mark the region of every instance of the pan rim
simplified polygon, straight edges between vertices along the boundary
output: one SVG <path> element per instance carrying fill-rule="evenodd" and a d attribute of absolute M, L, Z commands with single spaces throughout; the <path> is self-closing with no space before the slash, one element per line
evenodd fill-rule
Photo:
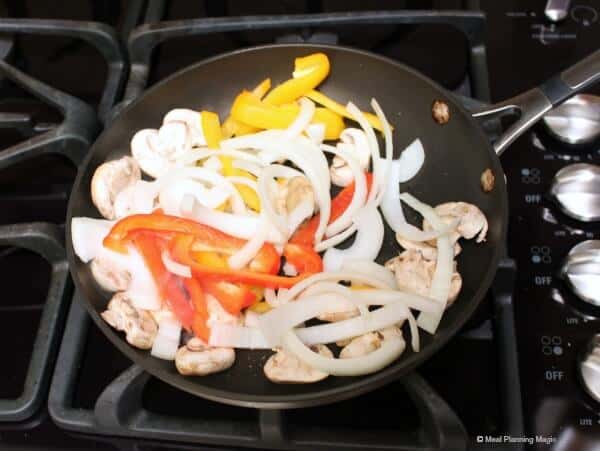
<path fill-rule="evenodd" d="M 463 314 L 441 334 L 436 334 L 435 339 L 424 349 L 410 356 L 413 360 L 402 366 L 395 367 L 394 363 L 378 372 L 363 377 L 344 386 L 318 390 L 309 393 L 286 395 L 254 395 L 228 391 L 205 386 L 194 377 L 188 377 L 177 374 L 178 378 L 174 379 L 172 373 L 163 368 L 149 368 L 142 362 L 147 358 L 154 358 L 146 351 L 139 351 L 128 344 L 119 333 L 108 326 L 101 318 L 98 312 L 85 296 L 85 290 L 75 271 L 75 265 L 68 264 L 76 289 L 80 292 L 84 307 L 94 322 L 109 340 L 135 364 L 140 366 L 151 375 L 174 387 L 194 395 L 213 401 L 241 407 L 264 409 L 285 409 L 315 406 L 345 400 L 369 392 L 400 378 L 422 364 L 441 349 L 465 324 L 480 304 L 491 285 L 501 259 L 505 253 L 508 222 L 508 194 L 504 177 L 496 177 L 496 190 L 501 190 L 501 220 L 498 246 L 494 250 L 490 263 L 490 268 L 467 304 Z M 420 72 L 398 61 L 364 50 L 346 46 L 317 44 L 293 43 L 289 44 L 270 44 L 243 48 L 213 56 L 181 69 L 148 88 L 137 98 L 124 108 L 114 120 L 134 107 L 148 95 L 161 88 L 175 78 L 217 60 L 233 57 L 238 54 L 260 51 L 276 48 L 298 48 L 343 51 L 378 60 L 394 66 L 415 76 L 452 100 L 452 105 L 470 120 L 472 131 L 477 134 L 492 156 L 493 173 L 503 174 L 502 166 L 487 137 L 478 123 L 453 94 Z M 80 167 L 73 185 L 74 189 L 79 188 L 85 171 L 94 155 L 97 143 L 111 128 L 110 123 L 94 141 Z M 74 196 L 70 196 L 67 210 L 66 237 L 66 248 L 69 262 L 75 262 L 77 258 L 73 250 L 71 234 L 71 224 Z"/>

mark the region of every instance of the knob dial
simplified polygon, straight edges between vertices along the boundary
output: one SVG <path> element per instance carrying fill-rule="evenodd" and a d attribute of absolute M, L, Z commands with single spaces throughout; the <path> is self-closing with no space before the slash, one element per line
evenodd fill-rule
<path fill-rule="evenodd" d="M 558 22 L 564 20 L 567 16 L 569 14 L 570 0 L 548 0 L 544 12 L 545 16 L 552 22 Z"/>
<path fill-rule="evenodd" d="M 586 163 L 579 163 L 564 167 L 556 173 L 550 189 L 550 195 L 565 214 L 581 221 L 590 222 L 600 220 L 600 166 Z"/>
<path fill-rule="evenodd" d="M 584 301 L 594 305 L 600 306 L 600 240 L 589 240 L 578 244 L 571 249 L 566 258 L 561 271 L 562 277 L 578 297 Z"/>
<path fill-rule="evenodd" d="M 552 135 L 559 140 L 571 144 L 584 144 L 589 143 L 596 139 L 600 134 L 600 97 L 587 94 L 579 94 L 566 101 L 561 105 L 548 112 L 544 117 L 543 121 L 550 133 Z"/>
<path fill-rule="evenodd" d="M 595 401 L 600 402 L 600 334 L 595 334 L 588 343 L 579 363 L 579 372 L 583 386 L 586 391 Z"/>

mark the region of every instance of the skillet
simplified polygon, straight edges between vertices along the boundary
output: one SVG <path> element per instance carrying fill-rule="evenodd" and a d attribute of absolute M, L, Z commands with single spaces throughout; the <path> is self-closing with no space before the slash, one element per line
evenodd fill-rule
<path fill-rule="evenodd" d="M 521 117 L 495 144 L 491 144 L 472 114 L 464 109 L 453 95 L 420 73 L 395 61 L 364 51 L 336 46 L 286 44 L 249 48 L 207 59 L 177 73 L 157 84 L 128 106 L 98 138 L 80 168 L 70 197 L 67 219 L 67 249 L 71 272 L 77 289 L 82 293 L 85 307 L 96 324 L 115 346 L 150 374 L 184 391 L 219 402 L 255 408 L 294 408 L 338 401 L 370 391 L 411 371 L 442 348 L 471 316 L 490 286 L 505 247 L 508 212 L 507 192 L 499 155 L 515 139 L 549 110 L 595 81 L 600 75 L 600 51 L 541 86 L 474 115 L 480 117 L 521 110 Z M 415 353 L 408 348 L 398 360 L 377 373 L 359 377 L 331 377 L 314 384 L 281 385 L 270 382 L 263 374 L 263 365 L 272 352 L 236 350 L 236 362 L 232 368 L 222 373 L 201 377 L 184 377 L 178 373 L 173 363 L 152 357 L 149 352 L 131 347 L 120 333 L 114 330 L 101 319 L 100 314 L 106 307 L 110 295 L 99 288 L 87 266 L 75 256 L 71 242 L 71 218 L 80 216 L 100 217 L 90 197 L 90 182 L 96 168 L 104 162 L 129 154 L 129 141 L 139 129 L 159 126 L 165 113 L 174 108 L 204 109 L 217 112 L 223 119 L 237 94 L 270 76 L 274 84 L 290 78 L 294 58 L 319 51 L 327 54 L 331 63 L 331 74 L 318 89 L 342 103 L 351 100 L 364 110 L 369 110 L 370 98 L 377 98 L 393 127 L 395 156 L 417 137 L 421 140 L 426 152 L 425 163 L 418 175 L 401 187 L 430 205 L 451 201 L 463 201 L 475 204 L 485 213 L 490 226 L 485 244 L 465 242 L 457 264 L 464 281 L 461 293 L 453 305 L 445 312 L 436 335 L 421 333 L 421 352 Z M 381 264 L 400 251 L 391 230 L 387 229 L 382 250 L 377 260 Z M 441 125 L 432 119 L 432 105 L 435 100 L 446 102 L 450 111 L 450 122 Z M 489 193 L 482 192 L 479 176 L 489 167 L 495 176 L 495 188 Z M 418 219 L 406 208 L 409 222 L 417 223 Z"/>

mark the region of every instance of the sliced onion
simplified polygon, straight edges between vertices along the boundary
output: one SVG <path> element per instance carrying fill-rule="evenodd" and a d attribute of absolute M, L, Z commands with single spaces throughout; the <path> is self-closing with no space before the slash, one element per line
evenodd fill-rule
<path fill-rule="evenodd" d="M 348 111 L 354 119 L 359 124 L 366 134 L 371 152 L 371 158 L 373 169 L 373 177 L 372 188 L 369 192 L 367 202 L 374 201 L 378 191 L 383 185 L 381 170 L 379 163 L 380 157 L 380 152 L 376 136 L 372 127 L 360 109 L 355 106 L 352 102 L 349 102 L 346 107 Z"/>
<path fill-rule="evenodd" d="M 315 274 L 302 280 L 286 291 L 279 290 L 278 297 L 278 302 L 285 303 L 295 298 L 307 288 L 315 283 L 323 281 L 343 281 L 341 280 L 351 281 L 372 286 L 376 288 L 390 288 L 387 284 L 376 278 L 356 271 L 342 271 L 338 272 L 324 272 Z"/>
<path fill-rule="evenodd" d="M 402 151 L 398 160 L 399 168 L 399 182 L 403 183 L 413 178 L 419 171 L 424 164 L 425 156 L 424 148 L 420 140 L 417 138 L 408 146 Z"/>
<path fill-rule="evenodd" d="M 283 235 L 287 235 L 288 231 L 287 222 L 287 218 L 276 212 L 273 199 L 271 185 L 275 177 L 282 177 L 287 178 L 292 171 L 297 172 L 290 168 L 282 165 L 268 165 L 262 172 L 258 178 L 258 194 L 260 199 L 261 209 L 261 214 L 264 214 L 265 219 L 270 223 Z"/>
<path fill-rule="evenodd" d="M 275 302 L 276 304 L 276 298 L 277 296 L 275 290 L 271 288 L 265 288 L 264 293 L 264 298 L 268 305 L 272 307 L 276 307 Z"/>
<path fill-rule="evenodd" d="M 405 341 L 400 337 L 393 337 L 383 340 L 381 347 L 374 351 L 364 356 L 345 359 L 339 359 L 326 357 L 314 352 L 303 343 L 294 332 L 293 330 L 289 330 L 283 337 L 283 348 L 294 355 L 299 359 L 312 368 L 317 369 L 331 375 L 342 376 L 358 376 L 373 373 L 387 366 L 399 357 L 405 349 Z"/>
<path fill-rule="evenodd" d="M 171 273 L 185 278 L 192 278 L 191 268 L 188 266 L 179 263 L 172 260 L 167 250 L 163 250 L 161 254 L 161 258 L 164 265 L 167 270 Z"/>
<path fill-rule="evenodd" d="M 294 265 L 288 262 L 286 262 L 283 266 L 282 268 L 283 272 L 286 276 L 293 276 L 291 277 L 298 275 L 298 271 Z"/>
<path fill-rule="evenodd" d="M 312 199 L 303 199 L 288 215 L 287 220 L 288 230 L 288 234 L 291 236 L 296 230 L 304 221 L 312 216 L 314 212 L 314 204 Z"/>
<path fill-rule="evenodd" d="M 215 208 L 224 203 L 230 196 L 230 190 L 222 186 L 216 186 L 209 189 L 202 183 L 188 178 L 172 179 L 164 183 L 159 195 L 159 205 L 166 214 L 179 216 L 181 213 L 181 205 L 185 195 L 191 195 L 201 204 L 209 208 Z"/>
<path fill-rule="evenodd" d="M 379 161 L 380 165 L 380 183 L 375 200 L 375 204 L 378 206 L 381 202 L 386 188 L 386 183 L 393 156 L 393 144 L 391 128 L 383 111 L 374 97 L 371 101 L 371 105 L 377 116 L 382 124 L 385 142 L 385 159 Z"/>
<path fill-rule="evenodd" d="M 221 162 L 217 157 L 216 155 L 212 155 L 206 159 L 202 165 L 205 169 L 211 170 L 216 172 L 220 172 L 222 170 L 223 166 Z"/>
<path fill-rule="evenodd" d="M 256 192 L 258 192 L 258 186 L 256 181 L 247 177 L 241 176 L 228 176 L 227 179 L 233 183 L 235 184 L 239 184 L 244 185 L 252 189 Z"/>
<path fill-rule="evenodd" d="M 309 124 L 306 128 L 305 132 L 307 135 L 315 144 L 320 145 L 324 141 L 325 135 L 325 125 L 321 123 L 316 123 L 314 124 Z"/>
<path fill-rule="evenodd" d="M 351 224 L 356 213 L 364 204 L 367 197 L 367 189 L 366 178 L 358 160 L 352 155 L 345 151 L 335 147 L 327 145 L 322 145 L 321 148 L 326 151 L 332 153 L 346 161 L 353 174 L 355 187 L 352 199 L 342 214 L 328 225 L 326 231 L 326 235 L 330 237 L 344 230 Z"/>
<path fill-rule="evenodd" d="M 235 270 L 240 269 L 247 265 L 257 254 L 263 246 L 267 238 L 269 228 L 266 219 L 262 213 L 261 214 L 258 224 L 258 228 L 255 234 L 236 252 L 228 258 L 228 265 Z"/>
<path fill-rule="evenodd" d="M 73 248 L 76 255 L 85 263 L 87 263 L 97 256 L 103 248 L 102 242 L 104 238 L 110 231 L 112 227 L 116 222 L 107 220 L 82 217 L 73 217 L 71 221 L 71 236 Z"/>
<path fill-rule="evenodd" d="M 244 170 L 248 172 L 257 177 L 259 176 L 263 169 L 263 165 L 248 161 L 243 160 L 239 160 L 235 159 L 237 160 L 233 160 L 232 165 L 234 168 Z"/>
<path fill-rule="evenodd" d="M 308 345 L 324 343 L 332 343 L 350 338 L 356 337 L 366 333 L 392 326 L 402 321 L 407 319 L 410 313 L 407 307 L 403 304 L 399 302 L 394 302 L 386 305 L 376 310 L 371 312 L 367 318 L 360 316 L 344 320 L 326 324 L 322 324 L 310 327 L 297 329 L 295 332 L 302 341 Z"/>
<path fill-rule="evenodd" d="M 299 113 L 295 119 L 285 131 L 282 135 L 282 139 L 287 140 L 294 139 L 305 130 L 313 118 L 315 111 L 315 104 L 307 98 L 303 97 L 299 101 L 300 105 L 300 109 Z"/>
<path fill-rule="evenodd" d="M 382 284 L 388 288 L 396 289 L 397 285 L 395 277 L 392 271 L 385 267 L 371 260 L 356 260 L 348 259 L 343 262 L 341 269 L 343 271 L 350 271 L 363 274 L 367 277 L 378 280 Z"/>
<path fill-rule="evenodd" d="M 343 264 L 346 259 L 363 260 L 374 261 L 381 249 L 383 243 L 384 233 L 384 227 L 382 219 L 378 210 L 374 205 L 368 205 L 361 210 L 356 216 L 355 221 L 357 228 L 357 233 L 351 246 L 345 249 L 330 248 L 325 253 L 323 259 L 324 270 L 329 272 L 340 270 Z"/>
<path fill-rule="evenodd" d="M 265 338 L 260 329 L 237 325 L 218 323 L 211 327 L 209 342 L 209 346 L 222 347 L 228 347 L 244 349 L 269 349 L 274 346 Z"/>
<path fill-rule="evenodd" d="M 348 239 L 350 236 L 356 232 L 357 228 L 355 222 L 345 230 L 319 243 L 314 246 L 315 251 L 320 252 L 324 251 L 341 243 Z"/>
<path fill-rule="evenodd" d="M 243 239 L 248 240 L 258 233 L 260 225 L 259 218 L 255 216 L 240 215 L 213 210 L 204 206 L 197 202 L 193 196 L 185 196 L 182 202 L 181 211 L 182 216 L 217 229 L 227 234 Z M 285 239 L 273 226 L 268 227 L 267 241 L 274 243 L 283 243 Z"/>
<path fill-rule="evenodd" d="M 420 314 L 417 321 L 419 326 L 423 329 L 432 334 L 436 331 L 444 311 L 449 295 L 453 270 L 453 266 L 454 252 L 453 245 L 448 235 L 441 235 L 437 240 L 437 257 L 436 266 L 430 289 L 430 297 L 439 302 L 441 307 L 438 313 L 424 313 Z M 406 202 L 409 206 L 417 211 L 431 224 L 434 229 L 440 230 L 447 225 L 444 222 L 437 214 L 433 208 L 423 203 L 407 193 L 402 193 L 400 197 L 402 201 Z"/>
<path fill-rule="evenodd" d="M 169 318 L 165 318 L 159 323 L 158 332 L 154 340 L 151 352 L 152 356 L 166 360 L 174 360 L 180 342 L 181 326 L 175 319 Z"/>

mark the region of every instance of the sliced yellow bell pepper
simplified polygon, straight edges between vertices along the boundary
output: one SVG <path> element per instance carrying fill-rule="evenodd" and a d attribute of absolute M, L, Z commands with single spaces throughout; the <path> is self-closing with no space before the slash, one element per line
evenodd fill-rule
<path fill-rule="evenodd" d="M 200 115 L 201 123 L 202 130 L 206 141 L 209 148 L 219 148 L 219 144 L 222 138 L 222 134 L 218 116 L 216 113 L 207 111 L 201 111 Z"/>
<path fill-rule="evenodd" d="M 260 211 L 260 201 L 257 193 L 253 189 L 246 185 L 240 184 L 234 184 L 234 185 L 240 194 L 246 205 L 250 208 L 256 211 Z M 252 180 L 256 180 L 256 177 L 246 171 L 233 167 L 232 157 L 228 156 L 219 156 L 222 166 L 222 172 L 224 176 L 240 176 L 248 178 Z"/>
<path fill-rule="evenodd" d="M 351 114 L 347 111 L 346 107 L 330 98 L 320 92 L 315 90 L 314 89 L 304 95 L 316 103 L 346 118 L 354 120 Z M 363 112 L 366 118 L 373 127 L 380 131 L 383 131 L 381 122 L 377 116 L 371 113 Z"/>
<path fill-rule="evenodd" d="M 249 125 L 241 123 L 232 118 L 230 114 L 222 125 L 222 134 L 224 138 L 229 138 L 233 136 L 239 136 L 257 132 L 258 129 Z M 266 78 L 255 87 L 250 93 L 261 100 L 271 87 L 271 82 L 270 78 Z"/>
<path fill-rule="evenodd" d="M 294 120 L 299 113 L 300 109 L 298 105 L 292 104 L 281 106 L 268 105 L 252 96 L 250 92 L 244 91 L 235 100 L 231 110 L 231 115 L 236 121 L 262 129 L 270 129 L 274 128 L 283 129 L 289 126 Z M 316 108 L 312 123 L 321 123 L 325 125 L 325 139 L 337 139 L 344 128 L 343 120 L 341 116 L 325 108 Z"/>
<path fill-rule="evenodd" d="M 328 57 L 323 53 L 316 53 L 303 57 L 295 58 L 295 69 L 293 74 L 293 78 L 286 81 L 277 86 L 264 98 L 264 102 L 269 105 L 281 105 L 298 99 L 317 87 L 328 75 L 330 70 L 330 65 Z"/>
<path fill-rule="evenodd" d="M 249 309 L 257 313 L 264 313 L 270 310 L 271 310 L 271 306 L 265 301 L 261 301 L 256 303 L 249 307 Z"/>

